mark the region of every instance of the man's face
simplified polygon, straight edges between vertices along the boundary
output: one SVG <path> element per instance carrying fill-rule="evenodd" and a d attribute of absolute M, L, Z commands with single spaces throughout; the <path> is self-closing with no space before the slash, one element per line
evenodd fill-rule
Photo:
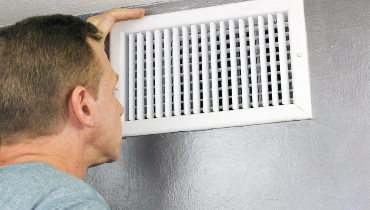
<path fill-rule="evenodd" d="M 95 147 L 97 147 L 103 156 L 107 158 L 109 163 L 117 160 L 119 156 L 119 145 L 122 139 L 122 129 L 121 120 L 120 116 L 122 115 L 124 110 L 122 105 L 119 102 L 114 95 L 115 88 L 118 78 L 118 76 L 111 67 L 106 54 L 102 46 L 98 42 L 94 40 L 89 38 L 88 41 L 93 49 L 103 69 L 103 75 L 100 84 L 99 90 L 98 99 L 96 103 L 98 109 L 96 115 L 97 115 L 98 123 L 96 135 Z"/>

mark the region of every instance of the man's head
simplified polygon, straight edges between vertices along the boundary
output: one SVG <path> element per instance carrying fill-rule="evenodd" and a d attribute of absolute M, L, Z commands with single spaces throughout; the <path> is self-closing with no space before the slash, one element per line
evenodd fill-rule
<path fill-rule="evenodd" d="M 93 95 L 95 100 L 98 100 L 99 85 L 103 72 L 99 61 L 87 40 L 88 37 L 98 41 L 102 38 L 101 33 L 95 26 L 76 17 L 61 15 L 31 17 L 0 31 L 0 145 L 17 143 L 14 139 L 15 135 L 20 135 L 32 139 L 42 136 L 56 134 L 63 130 L 67 120 L 68 112 L 67 105 L 70 94 L 76 86 L 83 86 Z"/>

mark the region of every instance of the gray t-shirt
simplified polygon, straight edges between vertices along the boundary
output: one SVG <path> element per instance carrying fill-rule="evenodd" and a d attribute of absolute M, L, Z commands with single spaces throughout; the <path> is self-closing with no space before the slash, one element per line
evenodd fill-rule
<path fill-rule="evenodd" d="M 39 162 L 32 162 L 28 163 L 22 163 L 0 167 L 0 209 L 3 210 L 61 210 L 80 210 L 84 209 L 89 210 L 109 210 L 110 208 L 104 200 L 92 187 L 81 180 L 66 173 L 60 171 L 48 164 Z"/>

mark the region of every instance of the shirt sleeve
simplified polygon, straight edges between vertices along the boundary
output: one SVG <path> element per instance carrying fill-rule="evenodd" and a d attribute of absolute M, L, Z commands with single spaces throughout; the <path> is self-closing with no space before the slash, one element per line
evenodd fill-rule
<path fill-rule="evenodd" d="M 90 196 L 80 196 L 76 197 L 69 197 L 53 201 L 53 202 L 39 209 L 42 210 L 110 210 L 110 209 L 106 202 L 102 199 L 98 197 Z"/>

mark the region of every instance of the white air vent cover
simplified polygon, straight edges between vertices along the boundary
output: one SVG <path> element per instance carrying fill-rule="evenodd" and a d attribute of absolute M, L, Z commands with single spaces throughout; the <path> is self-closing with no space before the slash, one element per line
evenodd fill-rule
<path fill-rule="evenodd" d="M 126 110 L 122 118 L 123 136 L 128 136 L 170 132 L 196 130 L 307 119 L 311 118 L 311 107 L 303 0 L 263 0 L 245 2 L 186 11 L 150 16 L 138 20 L 116 23 L 111 31 L 110 48 L 111 66 L 120 75 L 117 97 Z"/>

